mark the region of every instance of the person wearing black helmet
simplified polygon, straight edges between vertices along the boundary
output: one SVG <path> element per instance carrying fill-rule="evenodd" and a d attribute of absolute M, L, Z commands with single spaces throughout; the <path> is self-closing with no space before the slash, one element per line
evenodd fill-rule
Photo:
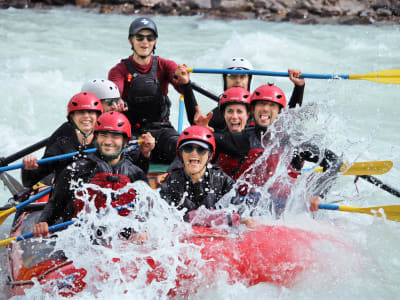
<path fill-rule="evenodd" d="M 158 36 L 158 31 L 154 21 L 146 17 L 141 17 L 134 20 L 130 25 L 128 38 L 132 48 L 133 54 L 120 62 L 109 71 L 108 78 L 116 84 L 121 92 L 122 98 L 127 104 L 128 110 L 124 112 L 128 118 L 132 125 L 132 132 L 133 136 L 138 137 L 145 132 L 149 132 L 156 138 L 156 146 L 152 154 L 152 162 L 170 163 L 174 158 L 175 149 L 179 134 L 173 127 L 169 121 L 170 108 L 171 103 L 167 95 L 169 83 L 173 84 L 176 90 L 180 88 L 174 77 L 177 66 L 175 62 L 158 57 L 154 55 Z"/>

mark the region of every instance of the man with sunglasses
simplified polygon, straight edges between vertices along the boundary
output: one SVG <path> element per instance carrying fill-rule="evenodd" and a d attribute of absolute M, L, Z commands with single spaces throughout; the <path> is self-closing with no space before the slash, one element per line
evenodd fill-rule
<path fill-rule="evenodd" d="M 204 127 L 195 125 L 185 129 L 180 136 L 177 145 L 176 152 L 177 156 L 182 162 L 183 166 L 173 169 L 161 186 L 160 194 L 170 205 L 174 205 L 179 209 L 187 209 L 183 219 L 197 225 L 209 226 L 213 224 L 217 225 L 221 224 L 236 225 L 240 222 L 250 227 L 256 226 L 257 222 L 252 219 L 240 220 L 240 216 L 236 213 L 228 213 L 224 211 L 217 211 L 209 213 L 205 213 L 198 210 L 202 206 L 208 210 L 214 210 L 218 208 L 223 208 L 216 204 L 225 194 L 232 193 L 229 202 L 234 205 L 240 205 L 241 201 L 234 187 L 235 182 L 218 167 L 213 166 L 209 163 L 215 155 L 215 142 L 214 137 L 210 130 Z"/>
<path fill-rule="evenodd" d="M 130 25 L 128 39 L 133 51 L 132 55 L 126 59 L 124 59 L 110 70 L 108 75 L 108 79 L 114 82 L 118 87 L 123 99 L 127 104 L 128 110 L 124 112 L 128 118 L 132 125 L 132 134 L 138 138 L 142 133 L 149 131 L 155 138 L 157 143 L 152 155 L 152 161 L 164 163 L 169 163 L 174 159 L 176 143 L 179 136 L 178 132 L 174 129 L 169 120 L 171 102 L 168 97 L 168 86 L 170 83 L 174 85 L 175 89 L 179 90 L 179 85 L 174 79 L 177 66 L 175 62 L 158 57 L 153 55 L 156 47 L 156 43 L 158 36 L 158 31 L 155 23 L 149 18 L 145 17 L 141 17 L 134 20 Z"/>

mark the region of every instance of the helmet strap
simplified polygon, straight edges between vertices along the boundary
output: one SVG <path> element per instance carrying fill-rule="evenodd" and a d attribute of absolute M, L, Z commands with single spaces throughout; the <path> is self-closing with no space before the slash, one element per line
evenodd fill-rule
<path fill-rule="evenodd" d="M 94 130 L 93 129 L 88 133 L 87 134 L 80 129 L 78 127 L 75 123 L 76 122 L 73 122 L 70 118 L 70 121 L 72 124 L 74 128 L 75 129 L 79 132 L 81 133 L 83 140 L 83 145 L 86 145 L 86 140 L 89 136 L 93 134 Z"/>

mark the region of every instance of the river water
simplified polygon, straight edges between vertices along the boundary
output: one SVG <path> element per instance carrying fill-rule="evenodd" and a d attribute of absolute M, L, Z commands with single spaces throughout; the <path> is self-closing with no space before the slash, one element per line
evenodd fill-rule
<path fill-rule="evenodd" d="M 2 142 L 0 157 L 9 155 L 50 135 L 65 120 L 67 103 L 87 79 L 106 78 L 109 69 L 131 53 L 126 33 L 133 16 L 94 14 L 72 8 L 46 10 L 21 10 L 9 9 L 0 11 L 0 134 Z M 361 26 L 303 25 L 249 21 L 214 21 L 196 17 L 154 17 L 159 29 L 156 55 L 197 68 L 221 68 L 225 59 L 237 56 L 248 57 L 256 70 L 285 71 L 290 67 L 300 69 L 306 73 L 361 74 L 400 67 L 400 26 Z M 337 256 L 327 260 L 325 272 L 315 272 L 293 286 L 285 288 L 264 284 L 249 288 L 239 285 L 223 284 L 192 297 L 222 299 L 245 299 L 249 297 L 268 299 L 355 299 L 393 299 L 398 297 L 400 274 L 400 244 L 398 223 L 357 214 L 334 212 L 321 212 L 316 220 L 300 221 L 302 228 L 332 231 L 357 249 L 357 255 L 338 251 Z M 304 104 L 314 104 L 318 109 L 318 118 L 307 127 L 314 133 L 325 135 L 324 143 L 337 153 L 342 153 L 345 161 L 391 160 L 395 164 L 391 172 L 378 176 L 384 182 L 399 189 L 400 167 L 399 97 L 400 85 L 391 85 L 359 80 L 320 80 L 308 79 L 306 83 Z M 340 176 L 327 198 L 327 202 L 342 200 L 341 204 L 357 206 L 374 206 L 400 203 L 399 199 L 368 183 L 360 180 L 354 185 L 352 176 Z M 218 94 L 223 91 L 221 75 L 192 74 L 192 80 Z M 265 82 L 274 82 L 290 95 L 293 85 L 287 78 L 253 77 L 252 89 Z M 5 248 L 1 249 L 0 282 L 4 289 L 8 268 Z M 178 117 L 178 94 L 171 86 L 169 95 L 173 103 L 171 120 L 177 126 Z M 199 95 L 198 100 L 204 113 L 211 110 L 216 104 L 211 100 Z M 6 238 L 12 216 L 0 227 L 0 239 Z M 0 205 L 5 204 L 11 193 L 5 188 L 0 190 Z M 359 260 L 360 270 L 353 272 L 351 267 L 345 268 L 355 260 Z M 115 291 L 105 289 L 99 295 L 112 299 Z M 28 296 L 40 299 L 46 298 L 39 290 Z M 147 291 L 146 298 L 158 298 L 157 294 Z M 12 175 L 19 179 L 19 171 L 11 171 Z M 294 221 L 289 219 L 290 226 L 295 226 Z M 91 299 L 86 293 L 82 298 Z"/>

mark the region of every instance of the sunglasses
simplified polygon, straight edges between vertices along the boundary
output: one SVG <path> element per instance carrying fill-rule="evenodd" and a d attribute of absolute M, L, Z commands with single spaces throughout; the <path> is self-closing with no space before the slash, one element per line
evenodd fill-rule
<path fill-rule="evenodd" d="M 191 145 L 186 145 L 182 147 L 183 152 L 187 153 L 188 154 L 192 153 L 195 149 L 198 154 L 198 155 L 202 156 L 206 154 L 208 151 L 208 149 L 204 149 L 204 148 Z"/>
<path fill-rule="evenodd" d="M 151 42 L 155 40 L 156 38 L 157 37 L 153 34 L 146 35 L 140 34 L 136 34 L 135 36 L 137 41 L 143 41 L 146 37 L 147 41 Z"/>
<path fill-rule="evenodd" d="M 117 104 L 120 102 L 120 98 L 111 98 L 107 99 L 103 99 L 100 101 L 104 101 L 108 106 L 112 106 L 114 103 Z"/>

